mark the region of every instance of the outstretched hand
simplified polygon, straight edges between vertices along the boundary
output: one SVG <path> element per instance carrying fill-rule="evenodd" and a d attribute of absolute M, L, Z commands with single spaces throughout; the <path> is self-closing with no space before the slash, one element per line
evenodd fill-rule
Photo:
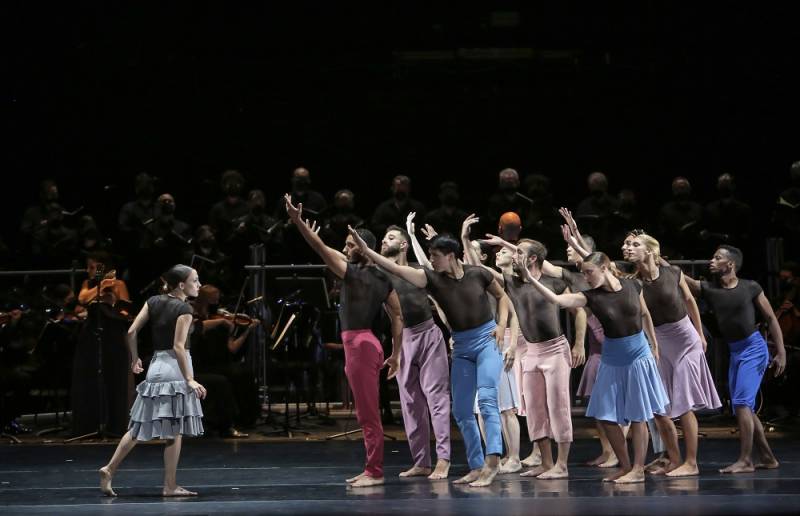
<path fill-rule="evenodd" d="M 292 204 L 292 199 L 291 195 L 287 193 L 284 197 L 287 213 L 289 217 L 292 222 L 296 223 L 301 220 L 302 214 L 302 203 L 300 203 L 296 206 Z"/>
<path fill-rule="evenodd" d="M 471 226 L 479 222 L 479 218 L 472 213 L 463 221 L 461 231 L 461 239 L 468 239 L 470 231 Z"/>
<path fill-rule="evenodd" d="M 391 379 L 395 377 L 399 371 L 400 365 L 400 360 L 399 356 L 392 355 L 384 361 L 383 367 L 388 367 L 387 379 Z"/>
<path fill-rule="evenodd" d="M 578 237 L 580 234 L 578 230 L 577 224 L 572 215 L 571 211 L 565 207 L 561 207 L 558 211 L 567 224 L 571 232 L 574 236 Z"/>
<path fill-rule="evenodd" d="M 426 240 L 430 240 L 434 238 L 438 234 L 436 230 L 429 224 L 426 223 L 424 227 L 421 228 L 421 231 Z"/>
<path fill-rule="evenodd" d="M 498 236 L 488 233 L 485 234 L 486 238 L 484 239 L 480 239 L 479 242 L 488 244 L 494 246 L 500 246 L 504 245 L 505 240 Z"/>
<path fill-rule="evenodd" d="M 355 243 L 358 247 L 361 252 L 365 255 L 369 250 L 368 246 L 358 233 L 352 226 L 348 225 L 348 230 Z"/>

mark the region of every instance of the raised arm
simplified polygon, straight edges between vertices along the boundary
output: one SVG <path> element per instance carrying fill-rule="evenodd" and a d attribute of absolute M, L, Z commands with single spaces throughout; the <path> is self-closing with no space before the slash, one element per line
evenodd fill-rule
<path fill-rule="evenodd" d="M 350 234 L 362 253 L 373 261 L 379 266 L 386 271 L 402 278 L 419 288 L 425 288 L 427 285 L 427 277 L 423 269 L 417 269 L 412 267 L 399 265 L 371 249 L 367 245 L 354 229 L 348 226 Z"/>
<path fill-rule="evenodd" d="M 400 367 L 400 357 L 402 345 L 403 326 L 404 324 L 399 298 L 396 291 L 391 291 L 384 304 L 385 309 L 390 318 L 391 323 L 392 341 L 392 352 L 390 357 L 385 360 L 384 367 L 389 367 L 387 379 L 391 379 L 395 377 Z"/>
<path fill-rule="evenodd" d="M 413 220 L 416 214 L 415 212 L 410 212 L 407 217 L 406 222 L 406 229 L 408 234 L 411 239 L 411 245 L 417 261 L 420 265 L 428 269 L 432 269 L 432 266 L 416 236 L 415 227 Z"/>
<path fill-rule="evenodd" d="M 776 346 L 776 354 L 768 367 L 774 368 L 774 377 L 780 376 L 784 372 L 786 364 L 786 356 L 782 332 L 774 312 L 763 292 L 761 292 L 757 298 L 755 304 L 768 324 L 769 332 Z"/>
<path fill-rule="evenodd" d="M 698 333 L 702 343 L 704 352 L 707 350 L 707 343 L 704 334 L 699 310 L 695 299 L 687 283 L 685 275 L 681 272 L 680 281 L 679 285 L 684 299 L 688 314 L 695 328 Z"/>
<path fill-rule="evenodd" d="M 285 194 L 285 201 L 287 213 L 290 219 L 295 225 L 304 239 L 315 252 L 321 257 L 323 261 L 334 274 L 341 279 L 345 276 L 347 264 L 346 258 L 342 253 L 327 246 L 317 234 L 318 230 L 307 220 L 302 220 L 302 202 L 295 207 L 291 201 L 291 195 Z"/>
<path fill-rule="evenodd" d="M 590 247 L 587 242 L 583 239 L 581 234 L 573 217 L 570 210 L 562 206 L 559 210 L 559 212 L 565 220 L 571 236 L 574 237 L 575 243 L 577 247 L 568 241 L 582 257 L 588 256 Z M 587 254 L 582 254 L 579 248 Z"/>
<path fill-rule="evenodd" d="M 474 214 L 471 214 L 463 221 L 461 229 L 461 242 L 463 249 L 463 255 L 464 261 L 468 264 L 478 266 L 482 265 L 480 258 L 475 251 L 471 244 L 470 238 L 470 230 L 471 226 L 480 221 Z"/>
<path fill-rule="evenodd" d="M 643 328 L 649 341 L 651 346 L 651 350 L 656 361 L 659 361 L 659 350 L 654 327 L 650 313 L 643 296 L 643 293 L 640 292 L 640 296 L 639 296 L 642 314 Z"/>

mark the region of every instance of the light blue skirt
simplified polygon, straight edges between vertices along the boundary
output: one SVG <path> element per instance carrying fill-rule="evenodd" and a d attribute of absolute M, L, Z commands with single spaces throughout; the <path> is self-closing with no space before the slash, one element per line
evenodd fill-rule
<path fill-rule="evenodd" d="M 145 380 L 137 386 L 137 396 L 130 412 L 129 431 L 132 437 L 139 441 L 148 441 L 154 439 L 174 439 L 177 435 L 194 436 L 202 435 L 204 431 L 202 421 L 203 414 L 200 401 L 194 390 L 189 387 L 181 372 L 174 350 L 155 351 Z M 187 350 L 188 368 L 192 370 L 191 357 Z"/>
<path fill-rule="evenodd" d="M 585 416 L 605 421 L 615 422 L 625 426 L 631 422 L 644 422 L 652 419 L 654 414 L 664 415 L 668 412 L 669 400 L 661 379 L 660 374 L 644 333 L 640 332 L 630 336 L 619 338 L 606 337 L 603 346 L 600 365 Z"/>

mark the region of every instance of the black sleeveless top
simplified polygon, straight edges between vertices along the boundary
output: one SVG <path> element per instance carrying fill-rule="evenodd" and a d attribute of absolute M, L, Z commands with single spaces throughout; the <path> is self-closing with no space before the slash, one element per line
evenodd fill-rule
<path fill-rule="evenodd" d="M 168 295 L 164 294 L 151 297 L 147 301 L 149 319 L 151 330 L 152 342 L 154 351 L 161 351 L 173 349 L 174 345 L 176 325 L 179 316 L 193 314 L 193 308 L 189 303 Z M 185 345 L 186 350 L 190 348 L 190 340 L 188 336 Z M 194 329 L 190 324 L 189 333 Z"/>
<path fill-rule="evenodd" d="M 615 292 L 606 290 L 600 287 L 581 292 L 587 299 L 587 305 L 602 324 L 606 337 L 613 338 L 627 337 L 639 333 L 642 329 L 642 311 L 639 297 L 642 287 L 638 281 L 620 277 L 621 290 Z"/>
<path fill-rule="evenodd" d="M 720 331 L 725 341 L 729 343 L 748 338 L 757 328 L 757 322 L 755 302 L 763 290 L 757 282 L 751 280 L 739 279 L 735 288 L 725 288 L 714 282 L 701 282 L 700 297 L 710 305 L 715 314 Z"/>

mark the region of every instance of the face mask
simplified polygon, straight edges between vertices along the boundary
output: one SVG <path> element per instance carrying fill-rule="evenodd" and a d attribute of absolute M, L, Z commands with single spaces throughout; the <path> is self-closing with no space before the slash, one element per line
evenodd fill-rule
<path fill-rule="evenodd" d="M 264 208 L 261 204 L 256 204 L 251 207 L 251 213 L 256 216 L 260 216 L 264 212 Z"/>
<path fill-rule="evenodd" d="M 241 185 L 237 183 L 234 182 L 225 184 L 223 188 L 223 192 L 228 196 L 238 196 L 241 190 Z"/>
<path fill-rule="evenodd" d="M 166 215 L 170 215 L 174 214 L 176 208 L 175 204 L 169 203 L 161 203 L 160 207 L 161 211 L 162 214 Z"/>
<path fill-rule="evenodd" d="M 515 192 L 517 188 L 516 187 L 513 183 L 501 183 L 499 187 L 500 191 L 506 193 L 510 193 Z"/>
<path fill-rule="evenodd" d="M 293 189 L 297 191 L 305 191 L 310 185 L 310 179 L 303 177 L 296 177 L 292 179 Z"/>
<path fill-rule="evenodd" d="M 402 191 L 398 191 L 394 193 L 394 197 L 397 201 L 402 202 L 409 198 L 408 197 L 408 192 Z"/>
<path fill-rule="evenodd" d="M 447 192 L 442 194 L 441 201 L 443 205 L 449 206 L 453 206 L 457 204 L 459 197 L 457 193 L 453 192 Z"/>

